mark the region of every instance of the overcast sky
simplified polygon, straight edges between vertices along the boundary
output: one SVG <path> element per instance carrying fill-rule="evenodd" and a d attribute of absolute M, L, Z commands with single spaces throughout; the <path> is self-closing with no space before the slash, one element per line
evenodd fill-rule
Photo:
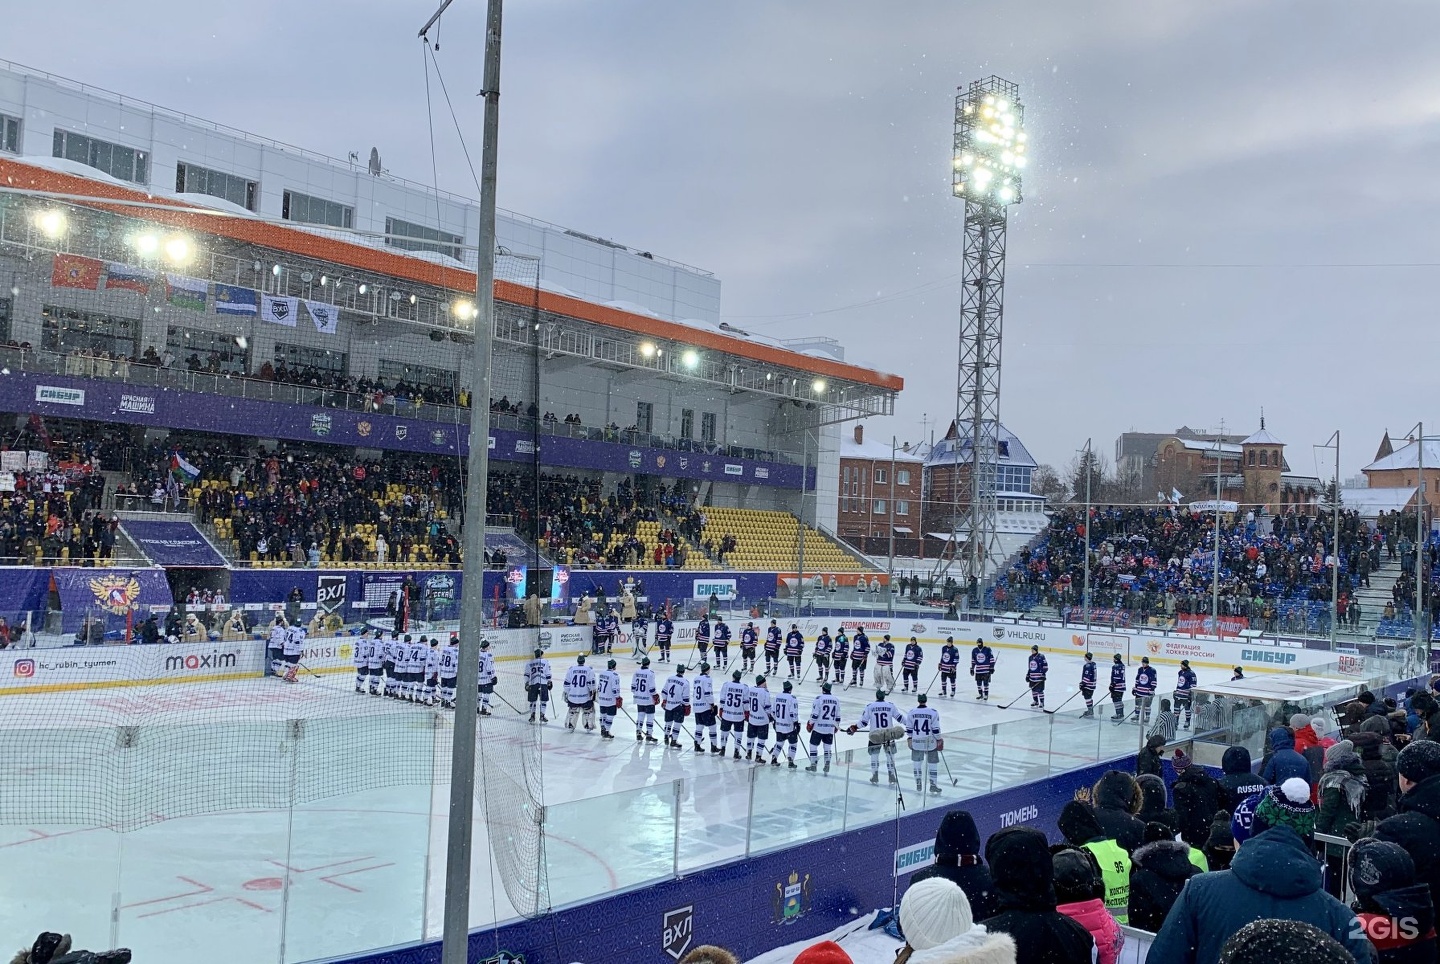
<path fill-rule="evenodd" d="M 1262 407 L 1296 471 L 1316 472 L 1312 447 L 1342 429 L 1345 476 L 1369 461 L 1380 435 L 1440 415 L 1426 405 L 1437 385 L 1435 303 L 1440 277 L 1440 6 L 1421 0 L 1360 4 L 1320 0 L 870 2 L 511 0 L 506 10 L 500 177 L 500 205 L 709 269 L 722 278 L 724 319 L 779 338 L 824 333 L 845 342 L 849 360 L 905 377 L 894 425 L 873 423 L 872 434 L 913 438 L 953 417 L 963 204 L 950 197 L 948 166 L 955 87 L 994 72 L 1021 85 L 1032 152 L 1023 205 L 1011 213 L 1001 416 L 1041 460 L 1063 465 L 1090 435 L 1107 454 L 1122 430 L 1170 431 L 1182 424 L 1251 431 Z M 244 5 L 138 0 L 119 13 L 113 3 L 73 0 L 63 5 L 12 4 L 0 56 L 338 156 L 377 144 L 393 174 L 431 181 L 422 50 L 413 36 L 439 0 L 252 0 Z M 457 0 L 441 25 L 439 61 L 477 157 L 484 0 Z M 473 195 L 452 123 L 437 116 L 439 186 Z"/>

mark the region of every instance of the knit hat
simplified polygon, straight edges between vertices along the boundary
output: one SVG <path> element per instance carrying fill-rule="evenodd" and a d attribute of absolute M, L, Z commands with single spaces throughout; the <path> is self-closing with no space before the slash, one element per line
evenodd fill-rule
<path fill-rule="evenodd" d="M 827 940 L 807 947 L 796 956 L 794 964 L 853 964 L 853 960 L 843 948 L 835 942 Z"/>
<path fill-rule="evenodd" d="M 1103 896 L 1100 869 L 1096 859 L 1089 850 L 1070 846 L 1065 846 L 1056 849 L 1053 855 L 1054 881 L 1057 902 L 1063 904 L 1083 902 Z"/>
<path fill-rule="evenodd" d="M 1278 787 L 1271 787 L 1261 798 L 1254 810 L 1253 833 L 1279 826 L 1287 826 L 1305 839 L 1313 836 L 1316 817 L 1316 809 L 1310 798 L 1310 785 L 1300 777 L 1290 777 Z"/>
<path fill-rule="evenodd" d="M 1310 723 L 1310 717 L 1302 713 L 1296 713 L 1291 716 L 1289 722 L 1290 727 L 1295 730 L 1308 726 Z"/>
<path fill-rule="evenodd" d="M 1251 922 L 1231 936 L 1220 950 L 1219 964 L 1268 964 L 1281 960 L 1287 964 L 1353 964 L 1355 958 L 1343 944 L 1315 926 L 1298 920 L 1278 919 L 1262 919 Z"/>
<path fill-rule="evenodd" d="M 939 877 L 931 877 L 913 884 L 907 889 L 902 899 L 898 916 L 902 932 L 908 944 L 916 950 L 926 950 L 941 945 L 970 930 L 974 923 L 969 901 L 962 889 L 952 881 Z"/>
<path fill-rule="evenodd" d="M 1440 773 L 1440 744 L 1427 740 L 1414 740 L 1401 751 L 1398 757 L 1396 766 L 1398 774 L 1412 782 L 1417 783 Z"/>
<path fill-rule="evenodd" d="M 1338 742 L 1326 749 L 1324 757 L 1324 769 L 1328 770 L 1345 768 L 1358 761 L 1353 742 L 1347 739 Z"/>
<path fill-rule="evenodd" d="M 1182 749 L 1176 749 L 1173 755 L 1172 761 L 1172 765 L 1177 774 L 1185 771 L 1191 764 L 1191 759 L 1186 755 Z"/>
<path fill-rule="evenodd" d="M 1415 884 L 1416 870 L 1413 859 L 1399 844 L 1366 837 L 1356 843 L 1352 849 L 1350 859 L 1350 881 L 1357 898 L 1364 899 L 1373 895 Z"/>
<path fill-rule="evenodd" d="M 1242 844 L 1257 832 L 1254 827 L 1254 815 L 1263 793 L 1257 793 L 1244 798 L 1236 807 L 1233 813 L 1230 825 L 1231 834 L 1237 846 Z"/>

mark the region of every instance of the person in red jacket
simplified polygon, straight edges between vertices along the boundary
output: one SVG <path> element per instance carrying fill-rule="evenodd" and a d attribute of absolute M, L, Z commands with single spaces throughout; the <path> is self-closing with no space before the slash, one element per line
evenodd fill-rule
<path fill-rule="evenodd" d="M 1295 739 L 1294 749 L 1303 755 L 1306 749 L 1320 745 L 1319 737 L 1311 724 L 1311 718 L 1307 715 L 1298 713 L 1291 716 L 1290 723 Z"/>

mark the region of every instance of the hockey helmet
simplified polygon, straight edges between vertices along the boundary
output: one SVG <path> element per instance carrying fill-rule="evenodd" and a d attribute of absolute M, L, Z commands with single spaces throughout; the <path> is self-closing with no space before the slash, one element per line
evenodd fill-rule
<path fill-rule="evenodd" d="M 876 700 L 884 700 L 887 694 L 883 689 L 876 689 Z"/>
<path fill-rule="evenodd" d="M 924 706 L 927 702 L 928 697 L 925 693 L 921 693 L 917 695 L 917 702 L 920 706 Z"/>
<path fill-rule="evenodd" d="M 1031 651 L 1037 653 L 1039 652 L 1038 644 L 1032 644 Z"/>
<path fill-rule="evenodd" d="M 1188 659 L 1181 659 L 1181 666 L 1188 668 L 1190 664 Z"/>
<path fill-rule="evenodd" d="M 686 671 L 687 667 L 683 663 L 675 667 L 675 673 L 678 675 L 683 675 Z"/>
<path fill-rule="evenodd" d="M 617 664 L 614 659 L 607 660 L 607 669 L 612 670 L 616 668 Z"/>
<path fill-rule="evenodd" d="M 1118 653 L 1113 654 L 1113 661 L 1117 664 L 1122 664 L 1123 662 L 1121 655 Z"/>
<path fill-rule="evenodd" d="M 543 657 L 543 650 L 538 648 L 534 650 L 534 657 L 539 658 Z"/>
<path fill-rule="evenodd" d="M 1145 665 L 1149 665 L 1149 660 L 1148 656 L 1143 656 L 1141 662 Z"/>
<path fill-rule="evenodd" d="M 485 650 L 489 648 L 490 644 L 489 640 L 482 638 L 479 645 L 481 650 Z"/>
<path fill-rule="evenodd" d="M 829 682 L 823 682 L 821 685 L 822 692 L 825 694 L 831 694 L 832 684 Z"/>
<path fill-rule="evenodd" d="M 702 662 L 699 668 L 701 673 L 707 673 L 711 668 L 709 662 Z"/>
<path fill-rule="evenodd" d="M 757 675 L 756 678 L 755 685 L 764 685 L 766 681 L 765 675 Z"/>
<path fill-rule="evenodd" d="M 741 681 L 742 677 L 742 672 L 739 670 L 737 670 L 732 673 L 733 680 L 737 682 Z"/>
<path fill-rule="evenodd" d="M 791 692 L 793 688 L 793 684 L 788 680 L 783 683 L 783 692 L 787 693 Z"/>
<path fill-rule="evenodd" d="M 1087 651 L 1084 658 L 1088 661 L 1093 659 L 1093 654 Z"/>
<path fill-rule="evenodd" d="M 642 668 L 648 667 L 650 664 L 650 659 L 647 657 L 643 657 L 640 664 Z"/>
<path fill-rule="evenodd" d="M 582 653 L 577 655 L 576 659 L 577 665 L 583 665 L 586 659 L 585 654 Z"/>

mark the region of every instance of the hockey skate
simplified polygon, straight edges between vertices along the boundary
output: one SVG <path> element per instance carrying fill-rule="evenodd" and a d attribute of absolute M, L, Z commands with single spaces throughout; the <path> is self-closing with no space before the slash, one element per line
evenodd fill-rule
<path fill-rule="evenodd" d="M 737 748 L 733 752 L 733 759 L 737 760 L 741 759 L 741 751 Z"/>
<path fill-rule="evenodd" d="M 872 773 L 872 775 L 869 782 L 873 785 L 879 785 L 879 777 L 878 773 Z"/>
<path fill-rule="evenodd" d="M 721 748 L 712 744 L 709 752 L 713 755 L 724 755 L 724 750 Z"/>
<path fill-rule="evenodd" d="M 694 752 L 699 753 L 704 753 L 704 747 L 702 743 L 696 742 L 694 745 Z"/>
<path fill-rule="evenodd" d="M 489 709 L 483 706 L 478 709 L 478 715 L 483 716 L 488 716 L 492 715 Z"/>
<path fill-rule="evenodd" d="M 793 759 L 788 761 L 788 768 L 793 770 L 799 768 Z"/>
<path fill-rule="evenodd" d="M 824 764 L 823 771 L 827 775 L 830 771 L 831 766 L 829 760 L 827 759 Z"/>
<path fill-rule="evenodd" d="M 541 724 L 545 724 L 549 722 L 547 716 L 542 712 L 539 718 Z"/>
<path fill-rule="evenodd" d="M 771 762 L 772 767 L 778 767 L 781 765 L 778 757 L 772 757 Z"/>
<path fill-rule="evenodd" d="M 647 733 L 644 738 L 647 743 L 658 743 L 659 741 L 655 738 L 651 734 Z"/>
<path fill-rule="evenodd" d="M 1093 708 L 1087 708 L 1080 718 L 1085 719 L 1089 719 L 1094 718 L 1094 712 Z"/>
<path fill-rule="evenodd" d="M 817 772 L 817 764 L 812 762 L 812 763 L 804 769 L 808 772 L 813 773 Z"/>
<path fill-rule="evenodd" d="M 929 788 L 929 792 L 933 795 L 938 795 L 941 791 L 939 786 L 932 782 Z"/>
<path fill-rule="evenodd" d="M 747 761 L 751 761 L 753 758 L 753 751 L 747 750 L 744 757 Z"/>
<path fill-rule="evenodd" d="M 637 742 L 643 742 L 644 738 L 643 734 L 637 730 L 635 738 Z"/>

